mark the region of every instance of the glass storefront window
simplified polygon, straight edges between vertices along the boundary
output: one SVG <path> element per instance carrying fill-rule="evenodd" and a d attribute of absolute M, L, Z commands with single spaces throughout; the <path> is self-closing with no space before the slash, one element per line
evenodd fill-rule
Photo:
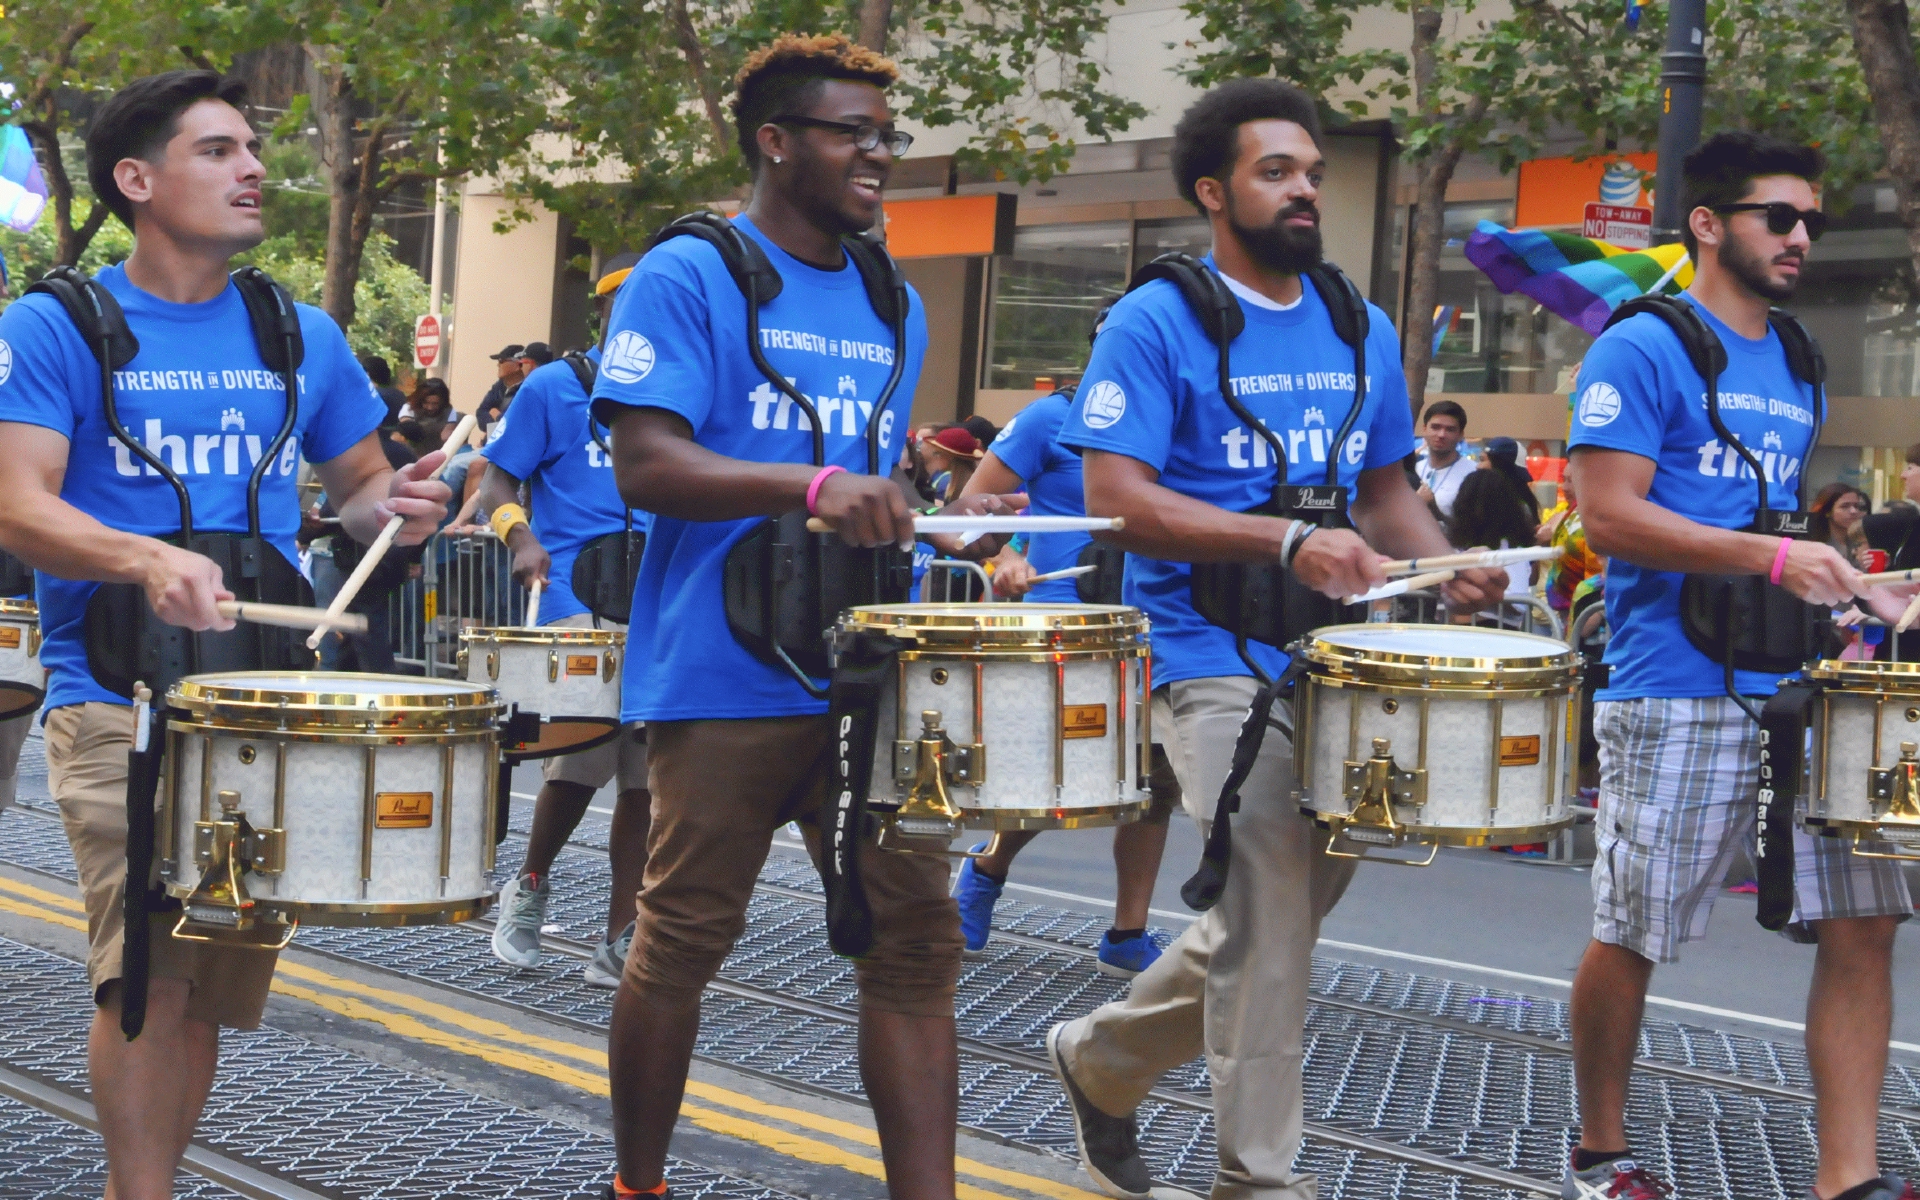
<path fill-rule="evenodd" d="M 1198 258 L 1210 253 L 1212 244 L 1211 229 L 1206 218 L 1196 217 L 1138 222 L 1135 236 L 1132 268 L 1136 271 L 1160 255 L 1172 252 L 1182 252 Z"/>
<path fill-rule="evenodd" d="M 1570 390 L 1574 370 L 1593 338 L 1521 294 L 1502 295 L 1464 255 L 1464 239 L 1482 219 L 1510 225 L 1514 209 L 1510 201 L 1448 204 L 1444 225 L 1447 242 L 1440 261 L 1439 304 L 1453 309 L 1429 373 L 1428 396 L 1440 393 L 1556 393 Z M 1431 315 L 1420 325 L 1432 332 Z"/>
<path fill-rule="evenodd" d="M 995 260 L 985 387 L 991 389 L 1029 389 L 1077 377 L 1090 353 L 1089 337 L 1097 312 L 1125 291 L 1133 242 L 1130 221 L 1023 227 L 1016 232 L 1013 255 Z"/>

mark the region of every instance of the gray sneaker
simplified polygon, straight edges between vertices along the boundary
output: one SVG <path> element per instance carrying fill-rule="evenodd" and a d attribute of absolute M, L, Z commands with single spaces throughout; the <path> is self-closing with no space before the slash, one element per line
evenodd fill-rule
<path fill-rule="evenodd" d="M 1661 1200 L 1672 1195 L 1672 1187 L 1663 1180 L 1639 1167 L 1630 1156 L 1622 1156 L 1598 1164 L 1583 1171 L 1574 1171 L 1570 1163 L 1562 1185 L 1561 1200 Z"/>
<path fill-rule="evenodd" d="M 1046 1041 L 1049 1058 L 1070 1103 L 1082 1165 L 1098 1186 L 1109 1195 L 1124 1200 L 1152 1200 L 1152 1179 L 1138 1151 L 1135 1120 L 1132 1114 L 1122 1117 L 1109 1116 L 1089 1102 L 1069 1073 L 1058 1045 L 1064 1022 L 1050 1027 Z"/>
<path fill-rule="evenodd" d="M 537 966 L 541 957 L 541 928 L 545 923 L 550 891 L 550 877 L 529 874 L 518 877 L 503 891 L 492 939 L 492 949 L 497 958 L 509 965 L 523 968 Z"/>
<path fill-rule="evenodd" d="M 635 926 L 631 921 L 613 940 L 601 943 L 583 970 L 585 981 L 592 986 L 612 989 L 618 987 L 624 970 L 624 964 L 634 936 Z"/>

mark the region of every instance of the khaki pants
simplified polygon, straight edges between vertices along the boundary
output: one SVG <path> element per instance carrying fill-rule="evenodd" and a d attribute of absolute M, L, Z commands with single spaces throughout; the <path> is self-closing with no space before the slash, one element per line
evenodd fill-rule
<path fill-rule="evenodd" d="M 714 976 L 746 924 L 746 909 L 775 832 L 788 821 L 798 821 L 817 865 L 821 849 L 816 816 L 828 793 L 834 744 L 830 717 L 819 716 L 648 723 L 652 819 L 643 889 L 638 898 L 637 928 L 622 982 L 640 997 L 683 1003 L 696 996 Z M 952 1016 L 963 945 L 956 903 L 947 895 L 948 863 L 940 856 L 880 852 L 869 839 L 860 848 L 860 870 L 874 919 L 874 945 L 855 964 L 861 1003 L 879 1010 L 917 1016 Z"/>
<path fill-rule="evenodd" d="M 1282 705 L 1278 706 L 1235 816 L 1228 882 L 1220 902 L 1179 936 L 1157 962 L 1133 981 L 1129 995 L 1067 1025 L 1058 1042 L 1068 1070 L 1093 1105 L 1114 1116 L 1132 1112 L 1165 1073 L 1204 1052 L 1212 1084 L 1219 1163 L 1212 1200 L 1312 1200 L 1317 1181 L 1291 1169 L 1301 1141 L 1303 1036 L 1313 950 L 1322 917 L 1337 903 L 1352 875 L 1353 863 L 1323 854 L 1325 839 L 1292 802 L 1292 759 Z M 1175 682 L 1156 692 L 1153 719 L 1184 793 L 1183 803 L 1205 832 L 1230 767 L 1235 743 L 1258 684 L 1251 678 L 1225 677 Z"/>
<path fill-rule="evenodd" d="M 98 1004 L 105 985 L 121 977 L 127 840 L 126 797 L 127 756 L 132 740 L 132 709 L 126 706 L 90 702 L 51 710 L 46 714 L 45 731 L 51 791 L 59 806 L 76 863 L 88 921 L 89 943 L 88 974 Z M 150 977 L 188 980 L 192 987 L 186 1015 L 191 1019 L 238 1029 L 254 1029 L 260 1024 L 278 953 L 179 940 L 170 936 L 177 912 L 150 918 Z"/>
<path fill-rule="evenodd" d="M 36 715 L 32 712 L 0 722 L 0 813 L 15 801 L 17 794 L 17 778 L 19 757 Z"/>

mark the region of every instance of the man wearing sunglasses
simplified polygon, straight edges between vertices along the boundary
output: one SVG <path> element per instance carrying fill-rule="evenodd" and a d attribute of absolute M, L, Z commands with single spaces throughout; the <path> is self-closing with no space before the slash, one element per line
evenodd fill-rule
<path fill-rule="evenodd" d="M 1710 421 L 1709 404 L 1766 475 L 1768 507 L 1791 510 L 1815 437 L 1821 396 L 1794 371 L 1768 308 L 1791 299 L 1825 219 L 1813 188 L 1823 166 L 1817 150 L 1750 133 L 1716 134 L 1687 157 L 1684 168 L 1685 244 L 1697 271 L 1685 298 L 1724 349 L 1726 361 L 1712 398 L 1674 329 L 1655 313 L 1637 313 L 1604 332 L 1583 361 L 1570 443 L 1573 474 L 1590 546 L 1608 558 L 1609 680 L 1594 709 L 1601 765 L 1592 936 L 1574 981 L 1570 1019 L 1582 1124 L 1562 1193 L 1567 1200 L 1656 1200 L 1671 1188 L 1632 1156 L 1623 1117 L 1647 990 L 1655 964 L 1678 961 L 1680 944 L 1703 936 L 1716 891 L 1739 844 L 1752 851 L 1759 784 L 1759 728 L 1728 694 L 1727 672 L 1688 640 L 1678 600 L 1686 572 L 1763 576 L 1812 604 L 1832 605 L 1854 594 L 1859 574 L 1829 543 L 1754 534 L 1759 482 Z M 1915 1200 L 1913 1186 L 1878 1173 L 1875 1136 L 1892 1012 L 1891 957 L 1896 927 L 1913 909 L 1897 864 L 1849 854 L 1849 844 L 1794 831 L 1793 919 L 1782 932 L 1817 946 L 1807 1010 L 1806 1046 L 1816 1103 L 1820 1155 L 1811 1200 Z M 1733 684 L 1744 697 L 1769 696 L 1778 677 L 1739 670 Z"/>

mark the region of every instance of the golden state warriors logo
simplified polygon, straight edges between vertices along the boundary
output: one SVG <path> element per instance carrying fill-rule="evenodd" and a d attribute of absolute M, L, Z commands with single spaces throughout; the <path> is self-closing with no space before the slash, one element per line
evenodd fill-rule
<path fill-rule="evenodd" d="M 639 382 L 649 374 L 655 364 L 655 351 L 648 339 L 636 331 L 626 330 L 615 334 L 610 340 L 603 354 L 602 372 L 616 383 L 631 384 Z"/>
<path fill-rule="evenodd" d="M 1083 423 L 1091 429 L 1104 430 L 1116 424 L 1124 415 L 1126 404 L 1125 392 L 1115 381 L 1100 381 L 1086 392 L 1083 409 Z"/>
<path fill-rule="evenodd" d="M 5 340 L 0 340 L 0 385 L 4 385 L 10 377 L 12 362 L 12 354 L 10 345 Z"/>

